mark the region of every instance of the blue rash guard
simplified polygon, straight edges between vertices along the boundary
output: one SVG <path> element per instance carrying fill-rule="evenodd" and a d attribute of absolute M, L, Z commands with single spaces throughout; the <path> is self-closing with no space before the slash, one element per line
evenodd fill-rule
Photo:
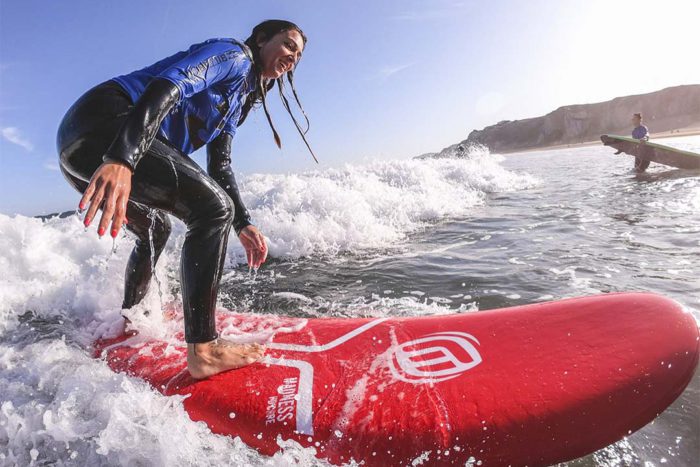
<path fill-rule="evenodd" d="M 163 78 L 173 83 L 180 91 L 179 101 L 163 120 L 158 133 L 185 154 L 189 154 L 216 138 L 222 131 L 234 136 L 245 98 L 255 87 L 251 53 L 247 46 L 233 39 L 223 39 L 212 39 L 193 45 L 186 51 L 179 52 L 143 69 L 113 78 L 129 95 L 134 103 L 138 100 L 151 80 L 155 78 Z"/>
<path fill-rule="evenodd" d="M 648 136 L 648 131 L 647 127 L 643 125 L 638 125 L 640 126 L 635 127 L 632 132 L 632 138 L 640 140 Z"/>

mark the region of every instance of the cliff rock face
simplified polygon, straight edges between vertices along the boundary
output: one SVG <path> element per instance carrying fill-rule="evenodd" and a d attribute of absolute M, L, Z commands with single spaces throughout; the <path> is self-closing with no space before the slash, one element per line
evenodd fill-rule
<path fill-rule="evenodd" d="M 632 129 L 631 118 L 633 113 L 640 112 L 644 115 L 644 122 L 651 133 L 655 133 L 691 127 L 700 126 L 700 85 L 683 85 L 645 94 L 621 97 L 605 102 L 581 105 L 572 105 L 561 107 L 545 116 L 512 121 L 503 121 L 480 130 L 475 130 L 470 133 L 467 139 L 460 144 L 467 145 L 480 144 L 488 147 L 491 152 L 504 152 L 597 140 L 601 134 L 630 134 Z"/>

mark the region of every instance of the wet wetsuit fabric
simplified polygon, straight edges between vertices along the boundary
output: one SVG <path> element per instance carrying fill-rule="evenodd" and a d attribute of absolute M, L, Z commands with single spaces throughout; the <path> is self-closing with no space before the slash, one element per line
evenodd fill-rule
<path fill-rule="evenodd" d="M 639 125 L 633 129 L 632 134 L 632 138 L 640 140 L 648 140 L 648 128 L 643 125 Z M 635 158 L 635 170 L 638 172 L 643 172 L 650 166 L 650 161 L 638 158 Z"/>
<path fill-rule="evenodd" d="M 207 172 L 224 190 L 229 196 L 233 202 L 235 210 L 233 226 L 237 236 L 242 229 L 251 224 L 250 216 L 241 198 L 231 165 L 230 152 L 231 154 L 232 134 L 223 132 L 207 145 Z"/>
<path fill-rule="evenodd" d="M 113 80 L 102 84 L 87 92 L 69 109 L 59 128 L 57 142 L 62 172 L 68 181 L 81 193 L 87 188 L 89 179 L 104 160 L 117 160 L 133 169 L 131 194 L 127 207 L 128 230 L 138 237 L 127 266 L 123 307 L 129 308 L 140 301 L 147 291 L 155 263 L 162 252 L 171 230 L 166 212 L 186 222 L 187 232 L 181 256 L 181 282 L 185 323 L 185 338 L 188 343 L 208 342 L 216 338 L 214 311 L 230 228 L 234 223 L 238 231 L 250 223 L 248 214 L 241 200 L 230 165 L 230 147 L 233 131 L 217 131 L 208 136 L 208 175 L 168 138 L 159 122 L 168 118 L 175 107 L 183 102 L 182 90 L 169 79 L 152 78 L 136 101 L 124 87 Z M 224 130 L 237 123 L 241 101 L 236 101 L 236 108 L 226 110 L 233 121 L 216 124 Z M 220 83 L 203 69 L 192 80 L 212 78 L 209 85 Z M 231 83 L 242 86 L 249 81 L 247 76 Z M 231 90 L 229 94 L 245 96 L 244 90 Z M 206 63 L 221 65 L 222 61 L 206 59 Z M 177 125 L 166 127 L 174 130 Z M 192 141 L 187 135 L 183 140 Z"/>

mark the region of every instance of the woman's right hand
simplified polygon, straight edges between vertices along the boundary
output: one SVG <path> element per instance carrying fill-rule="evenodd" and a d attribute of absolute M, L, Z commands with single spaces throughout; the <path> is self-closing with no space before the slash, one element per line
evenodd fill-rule
<path fill-rule="evenodd" d="M 254 225 L 248 225 L 241 230 L 239 234 L 239 238 L 246 252 L 249 267 L 257 270 L 266 260 L 268 253 L 268 251 L 264 236 Z"/>
<path fill-rule="evenodd" d="M 79 209 L 83 211 L 89 202 L 90 205 L 84 219 L 84 223 L 87 228 L 92 221 L 97 211 L 101 206 L 103 213 L 98 228 L 98 233 L 100 237 L 104 234 L 111 220 L 111 236 L 116 237 L 120 229 L 126 220 L 126 210 L 131 188 L 132 170 L 124 164 L 116 162 L 104 162 L 95 172 L 79 204 Z"/>

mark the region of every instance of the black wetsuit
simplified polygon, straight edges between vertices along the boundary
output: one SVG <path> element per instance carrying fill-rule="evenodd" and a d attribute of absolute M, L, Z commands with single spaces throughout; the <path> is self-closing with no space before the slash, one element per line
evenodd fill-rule
<path fill-rule="evenodd" d="M 148 83 L 136 102 L 118 81 L 111 80 L 97 86 L 86 93 L 70 108 L 59 126 L 57 141 L 61 171 L 72 186 L 82 193 L 96 170 L 105 161 L 117 161 L 133 168 L 131 190 L 126 215 L 128 222 L 126 228 L 136 236 L 136 243 L 129 259 L 126 272 L 123 308 L 129 308 L 141 301 L 149 287 L 154 265 L 164 248 L 171 230 L 167 212 L 186 223 L 187 231 L 181 257 L 181 284 L 185 322 L 185 338 L 188 343 L 208 342 L 216 338 L 215 311 L 218 289 L 225 257 L 229 230 L 233 226 L 237 234 L 250 223 L 250 217 L 240 197 L 230 162 L 231 132 L 219 131 L 233 119 L 234 128 L 240 113 L 225 107 L 221 125 L 209 134 L 209 141 L 199 141 L 207 146 L 207 173 L 170 141 L 161 124 L 174 108 L 183 102 L 183 88 L 168 79 L 153 77 Z M 222 59 L 217 56 L 206 58 L 204 63 L 219 65 Z M 188 106 L 198 112 L 196 94 Z M 199 126 L 191 131 L 187 141 L 193 141 L 196 134 Z"/>
<path fill-rule="evenodd" d="M 648 141 L 648 131 L 647 127 L 643 125 L 639 125 L 633 129 L 632 137 L 641 141 Z M 635 157 L 635 162 L 634 167 L 636 172 L 645 172 L 650 165 L 650 161 L 646 159 Z"/>

